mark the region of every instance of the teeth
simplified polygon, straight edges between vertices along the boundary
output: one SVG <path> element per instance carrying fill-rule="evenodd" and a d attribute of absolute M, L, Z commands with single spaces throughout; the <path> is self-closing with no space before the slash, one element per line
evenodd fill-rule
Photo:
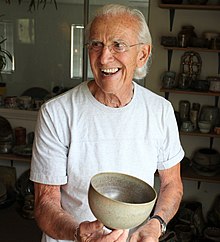
<path fill-rule="evenodd" d="M 112 68 L 110 69 L 103 69 L 100 71 L 107 73 L 115 73 L 120 69 L 116 68 Z"/>

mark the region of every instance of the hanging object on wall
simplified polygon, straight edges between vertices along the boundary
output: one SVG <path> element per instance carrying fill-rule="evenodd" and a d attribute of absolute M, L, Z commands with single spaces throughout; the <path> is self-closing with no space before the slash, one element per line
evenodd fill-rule
<path fill-rule="evenodd" d="M 0 22 L 0 82 L 3 82 L 1 73 L 8 73 L 6 74 L 12 73 L 15 69 L 14 55 L 13 40 L 13 26 L 12 22 L 8 21 L 4 21 Z"/>
<path fill-rule="evenodd" d="M 34 44 L 35 42 L 35 23 L 34 19 L 25 18 L 17 19 L 17 33 L 18 40 L 20 43 L 27 44 Z"/>
<path fill-rule="evenodd" d="M 179 85 L 180 88 L 185 89 L 190 87 L 194 81 L 198 80 L 199 77 L 201 73 L 202 61 L 201 57 L 200 57 L 199 53 L 198 53 L 194 51 L 186 51 L 181 58 L 180 68 Z"/>

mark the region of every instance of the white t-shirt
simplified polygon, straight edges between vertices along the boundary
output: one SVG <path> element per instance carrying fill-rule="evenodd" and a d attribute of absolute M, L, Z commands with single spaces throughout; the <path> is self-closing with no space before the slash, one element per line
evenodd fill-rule
<path fill-rule="evenodd" d="M 45 103 L 42 107 L 39 113 L 35 134 L 35 140 L 33 148 L 33 155 L 31 165 L 31 174 L 30 179 L 35 182 L 56 185 L 62 185 L 61 189 L 62 197 L 62 205 L 63 209 L 69 212 L 79 223 L 86 220 L 93 220 L 95 219 L 89 208 L 88 204 L 87 195 L 90 179 L 94 175 L 100 172 L 109 171 L 120 172 L 132 175 L 138 177 L 153 186 L 154 184 L 154 174 L 157 169 L 161 170 L 169 168 L 175 165 L 182 160 L 184 153 L 180 143 L 178 130 L 173 109 L 170 102 L 146 89 L 134 82 L 134 94 L 133 98 L 129 104 L 120 108 L 114 108 L 106 106 L 97 101 L 92 95 L 87 85 L 88 82 L 83 82 L 78 86 L 59 96 Z M 65 241 L 63 240 L 55 240 L 44 234 L 42 241 L 46 242 Z"/>

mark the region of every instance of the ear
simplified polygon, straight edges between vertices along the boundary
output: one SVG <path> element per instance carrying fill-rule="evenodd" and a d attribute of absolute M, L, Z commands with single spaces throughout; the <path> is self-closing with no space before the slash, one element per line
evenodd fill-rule
<path fill-rule="evenodd" d="M 151 45 L 146 45 L 146 44 L 142 46 L 138 54 L 137 59 L 137 67 L 139 68 L 143 66 L 146 62 L 150 54 L 151 50 Z"/>

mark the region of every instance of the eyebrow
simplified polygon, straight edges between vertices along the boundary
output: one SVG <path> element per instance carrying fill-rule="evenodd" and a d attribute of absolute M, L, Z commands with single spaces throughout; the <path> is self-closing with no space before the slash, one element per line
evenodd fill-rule
<path fill-rule="evenodd" d="M 117 38 L 112 38 L 112 39 L 108 41 L 113 42 L 121 42 L 128 43 L 123 39 L 117 39 L 119 38 L 115 39 Z M 99 39 L 94 39 L 92 38 L 88 41 L 93 41 L 102 42 L 102 43 L 104 42 Z"/>

